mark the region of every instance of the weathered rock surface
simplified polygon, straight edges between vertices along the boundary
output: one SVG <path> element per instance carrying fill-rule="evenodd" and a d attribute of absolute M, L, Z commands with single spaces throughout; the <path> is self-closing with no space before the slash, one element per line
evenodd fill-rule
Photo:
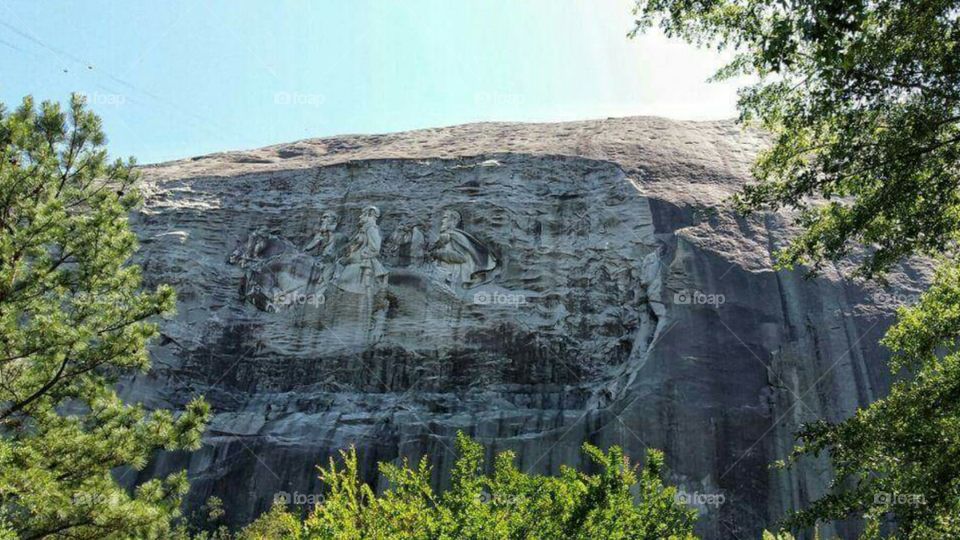
<path fill-rule="evenodd" d="M 430 456 L 438 488 L 446 483 L 455 432 L 463 430 L 485 444 L 491 454 L 510 448 L 529 472 L 556 472 L 561 464 L 584 466 L 580 444 L 621 445 L 637 457 L 649 446 L 665 450 L 673 481 L 702 513 L 700 530 L 707 538 L 754 538 L 760 528 L 821 493 L 830 473 L 826 462 L 809 461 L 790 471 L 769 470 L 768 464 L 789 452 L 799 423 L 819 418 L 838 420 L 888 391 L 890 379 L 878 341 L 898 304 L 915 294 L 928 269 L 914 265 L 893 276 L 890 291 L 856 285 L 834 267 L 817 279 L 771 270 L 771 254 L 790 234 L 784 215 L 735 217 L 723 203 L 744 182 L 761 138 L 726 122 L 675 122 L 654 117 L 556 124 L 479 124 L 388 135 L 325 138 L 145 167 L 146 205 L 133 220 L 143 242 L 140 257 L 149 281 L 172 283 L 180 294 L 178 315 L 163 323 L 151 373 L 124 382 L 125 397 L 159 407 L 178 407 L 197 394 L 204 394 L 217 411 L 200 452 L 163 455 L 135 480 L 185 466 L 194 482 L 189 503 L 195 507 L 212 494 L 223 498 L 233 523 L 245 523 L 269 507 L 277 492 L 306 497 L 320 493 L 314 467 L 344 447 L 357 446 L 367 479 L 380 485 L 375 462 Z"/>

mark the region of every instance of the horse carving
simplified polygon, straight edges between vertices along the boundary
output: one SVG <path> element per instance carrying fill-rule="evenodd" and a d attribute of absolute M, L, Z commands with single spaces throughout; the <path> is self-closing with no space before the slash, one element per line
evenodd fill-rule
<path fill-rule="evenodd" d="M 261 228 L 253 232 L 244 240 L 239 243 L 229 256 L 227 262 L 246 270 L 240 284 L 239 293 L 242 300 L 250 302 L 263 311 L 276 312 L 295 304 L 322 302 L 322 292 L 319 288 L 322 272 L 315 263 L 316 259 L 303 251 L 291 242 Z"/>

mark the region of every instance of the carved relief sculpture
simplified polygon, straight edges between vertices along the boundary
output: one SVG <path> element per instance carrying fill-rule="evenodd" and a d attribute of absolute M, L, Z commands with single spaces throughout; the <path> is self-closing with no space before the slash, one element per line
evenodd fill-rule
<path fill-rule="evenodd" d="M 489 248 L 471 235 L 459 228 L 462 221 L 461 214 L 455 210 L 449 209 L 442 213 L 439 237 L 430 250 L 431 257 L 446 276 L 446 280 L 449 284 L 467 288 L 473 287 L 485 281 L 489 272 L 495 269 L 498 263 L 496 257 Z"/>
<path fill-rule="evenodd" d="M 301 299 L 317 298 L 316 307 L 324 304 L 331 285 L 342 292 L 367 295 L 371 299 L 387 289 L 389 271 L 381 261 L 382 235 L 378 222 L 381 214 L 376 206 L 366 206 L 360 213 L 356 229 L 348 243 L 338 230 L 340 219 L 337 213 L 325 210 L 309 241 L 301 247 L 260 227 L 239 243 L 229 258 L 230 264 L 237 264 L 245 270 L 240 292 L 241 298 L 264 311 L 280 311 L 289 306 L 303 303 Z M 489 280 L 499 261 L 491 249 L 461 228 L 462 216 L 457 210 L 449 209 L 442 213 L 439 235 L 435 242 L 429 243 L 414 220 L 403 221 L 394 229 L 384 250 L 398 277 L 396 287 L 409 288 L 410 282 L 431 283 L 448 292 L 472 288 Z M 395 292 L 402 298 L 408 293 Z M 377 311 L 369 304 L 370 313 Z M 336 310 L 338 306 L 325 306 Z"/>
<path fill-rule="evenodd" d="M 320 290 L 332 279 L 336 262 L 337 253 L 344 240 L 344 236 L 336 231 L 340 221 L 338 214 L 332 211 L 325 211 L 322 215 L 318 228 L 310 241 L 304 246 L 303 251 L 314 256 L 314 271 L 310 281 L 317 285 Z"/>
<path fill-rule="evenodd" d="M 417 224 L 410 222 L 404 222 L 397 226 L 397 227 L 390 236 L 386 250 L 390 255 L 396 258 L 399 265 L 404 266 L 412 264 L 419 264 L 423 262 L 425 256 L 426 246 L 426 239 L 420 228 Z"/>
<path fill-rule="evenodd" d="M 229 263 L 238 265 L 245 270 L 240 287 L 240 297 L 265 311 L 278 311 L 291 304 L 291 300 L 306 293 L 310 285 L 314 265 L 311 257 L 303 253 L 290 241 L 275 235 L 261 227 L 249 235 L 245 242 L 241 242 L 228 259 Z"/>
<path fill-rule="evenodd" d="M 339 242 L 342 237 L 336 230 L 339 224 L 340 218 L 334 211 L 325 211 L 322 215 L 318 229 L 310 241 L 304 246 L 303 250 L 317 257 L 325 262 L 334 262 Z"/>
<path fill-rule="evenodd" d="M 374 206 L 368 206 L 361 211 L 358 225 L 358 229 L 351 239 L 347 248 L 347 252 L 340 261 L 340 269 L 335 279 L 337 288 L 345 291 L 355 293 L 364 293 L 373 292 L 386 286 L 388 273 L 379 259 L 382 241 L 382 237 L 377 221 L 380 216 L 379 209 Z"/>

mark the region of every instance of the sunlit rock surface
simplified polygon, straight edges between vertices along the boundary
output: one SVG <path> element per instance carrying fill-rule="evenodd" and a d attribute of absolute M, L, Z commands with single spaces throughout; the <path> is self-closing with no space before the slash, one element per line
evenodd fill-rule
<path fill-rule="evenodd" d="M 897 306 L 912 299 L 928 269 L 911 266 L 893 276 L 891 289 L 865 288 L 842 278 L 839 268 L 807 281 L 801 272 L 772 272 L 771 255 L 790 234 L 783 215 L 733 216 L 724 200 L 744 183 L 761 138 L 726 122 L 676 122 L 652 117 L 559 124 L 478 124 L 386 135 L 314 139 L 256 150 L 211 155 L 144 168 L 146 204 L 133 220 L 143 246 L 139 256 L 149 283 L 172 283 L 179 293 L 179 308 L 153 347 L 154 370 L 123 383 L 124 397 L 158 407 L 176 407 L 202 393 L 217 411 L 200 452 L 162 455 L 146 472 L 124 474 L 125 483 L 186 466 L 194 484 L 188 502 L 195 510 L 211 494 L 223 498 L 232 523 L 248 523 L 280 496 L 295 502 L 314 501 L 321 492 L 314 467 L 347 446 L 358 448 L 367 480 L 381 487 L 375 463 L 429 455 L 438 488 L 447 482 L 455 433 L 461 429 L 486 445 L 490 455 L 510 448 L 527 471 L 554 474 L 563 464 L 585 467 L 580 444 L 621 445 L 638 458 L 648 446 L 665 450 L 672 480 L 702 515 L 699 532 L 710 538 L 754 538 L 761 527 L 821 493 L 830 472 L 825 462 L 811 460 L 790 471 L 770 470 L 768 464 L 787 455 L 799 423 L 820 418 L 839 420 L 887 391 L 890 379 L 878 341 Z"/>

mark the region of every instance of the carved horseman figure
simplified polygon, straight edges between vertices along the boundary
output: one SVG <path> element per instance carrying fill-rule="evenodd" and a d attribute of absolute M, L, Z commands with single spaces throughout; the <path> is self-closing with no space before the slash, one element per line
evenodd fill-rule
<path fill-rule="evenodd" d="M 240 268 L 246 268 L 252 264 L 258 263 L 274 254 L 272 253 L 267 253 L 269 233 L 265 227 L 260 227 L 248 235 L 245 241 L 238 241 L 237 245 L 228 257 L 227 264 L 235 264 L 240 266 Z"/>
<path fill-rule="evenodd" d="M 377 221 L 380 216 L 379 210 L 374 206 L 368 206 L 361 211 L 357 233 L 351 238 L 346 254 L 340 261 L 341 266 L 335 283 L 338 288 L 347 292 L 358 293 L 374 292 L 386 286 L 388 273 L 386 269 L 379 260 L 382 241 L 382 237 Z"/>
<path fill-rule="evenodd" d="M 337 251 L 343 243 L 344 236 L 336 231 L 340 220 L 338 215 L 332 211 L 325 211 L 322 215 L 318 229 L 311 240 L 304 246 L 303 251 L 314 256 L 314 269 L 310 281 L 322 287 L 332 279 L 335 267 Z"/>
<path fill-rule="evenodd" d="M 343 236 L 336 232 L 340 220 L 338 215 L 332 211 L 325 211 L 322 215 L 318 229 L 308 244 L 304 246 L 303 250 L 318 258 L 323 262 L 335 262 L 336 251 Z"/>
<path fill-rule="evenodd" d="M 426 241 L 420 227 L 414 222 L 409 222 L 400 223 L 390 236 L 384 251 L 389 255 L 395 258 L 399 266 L 408 266 L 411 264 L 421 264 L 425 258 Z"/>
<path fill-rule="evenodd" d="M 240 285 L 240 297 L 265 311 L 279 311 L 297 298 L 307 294 L 313 267 L 313 259 L 299 250 L 293 243 L 260 227 L 248 236 L 245 242 L 240 243 L 228 258 L 228 263 L 238 265 L 245 270 Z"/>
<path fill-rule="evenodd" d="M 443 212 L 440 228 L 440 234 L 430 251 L 430 255 L 440 268 L 448 277 L 448 282 L 465 288 L 469 288 L 481 284 L 486 278 L 486 274 L 496 268 L 498 262 L 494 254 L 478 240 L 468 233 L 459 228 L 462 221 L 461 214 L 455 210 L 450 209 Z"/>

